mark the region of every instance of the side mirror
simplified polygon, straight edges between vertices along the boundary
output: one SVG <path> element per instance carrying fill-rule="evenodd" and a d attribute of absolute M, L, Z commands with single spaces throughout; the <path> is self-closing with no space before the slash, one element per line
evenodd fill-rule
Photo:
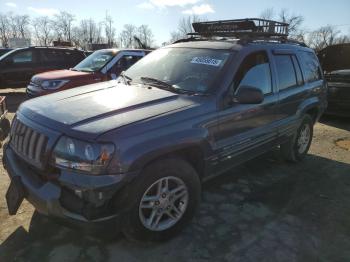
<path fill-rule="evenodd" d="M 241 104 L 259 104 L 263 102 L 264 100 L 264 96 L 263 92 L 259 89 L 255 87 L 247 86 L 240 86 L 235 96 L 234 97 L 234 102 L 237 102 Z"/>

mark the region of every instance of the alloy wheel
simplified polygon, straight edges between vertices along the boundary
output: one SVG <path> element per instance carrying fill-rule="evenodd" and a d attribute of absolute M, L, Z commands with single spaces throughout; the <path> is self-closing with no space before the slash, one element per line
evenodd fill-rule
<path fill-rule="evenodd" d="M 162 231 L 170 228 L 179 221 L 185 212 L 188 204 L 188 197 L 189 195 L 188 190 L 184 182 L 180 178 L 169 176 L 168 177 L 164 177 L 158 180 L 147 189 L 141 199 L 139 206 L 139 215 L 141 223 L 148 229 L 154 231 Z"/>

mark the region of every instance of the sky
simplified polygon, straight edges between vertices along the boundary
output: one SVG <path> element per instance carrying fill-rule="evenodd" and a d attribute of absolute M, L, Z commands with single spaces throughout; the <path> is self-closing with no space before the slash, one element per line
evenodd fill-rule
<path fill-rule="evenodd" d="M 12 12 L 19 14 L 27 14 L 33 17 L 43 15 L 52 16 L 60 11 L 67 11 L 75 15 L 77 20 L 89 18 L 93 18 L 97 21 L 104 19 L 106 12 L 113 17 L 117 32 L 121 31 L 124 24 L 133 24 L 137 26 L 144 24 L 149 25 L 155 37 L 155 43 L 159 45 L 164 42 L 170 40 L 170 32 L 176 30 L 178 22 L 181 18 L 194 14 L 209 20 L 233 19 L 238 18 L 256 17 L 260 15 L 262 11 L 268 8 L 273 8 L 277 12 L 283 9 L 288 9 L 291 13 L 304 16 L 304 20 L 303 27 L 307 30 L 313 30 L 325 25 L 335 25 L 344 34 L 350 34 L 350 0 L 344 0 L 323 1 L 317 0 L 292 0 L 288 1 L 274 0 L 267 0 L 263 1 L 259 0 L 240 1 L 234 0 L 184 0 L 127 0 L 123 1 L 117 0 L 36 0 L 0 0 L 0 13 Z"/>

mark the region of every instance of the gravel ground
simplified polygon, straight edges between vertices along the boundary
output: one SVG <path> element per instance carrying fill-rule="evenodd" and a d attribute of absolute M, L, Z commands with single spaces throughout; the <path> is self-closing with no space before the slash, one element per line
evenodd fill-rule
<path fill-rule="evenodd" d="M 4 196 L 9 183 L 6 172 L 1 165 L 0 204 L 0 261 L 163 261 L 329 261 L 350 261 L 350 151 L 336 146 L 335 142 L 341 139 L 350 139 L 350 119 L 342 119 L 327 117 L 315 126 L 313 143 L 309 154 L 303 162 L 298 164 L 288 164 L 280 159 L 278 152 L 272 152 L 251 161 L 205 184 L 203 190 L 203 198 L 200 211 L 191 224 L 177 237 L 165 243 L 151 244 L 132 243 L 121 237 L 108 241 L 92 237 L 56 224 L 35 212 L 30 204 L 24 201 L 17 215 L 12 217 L 8 215 Z M 11 119 L 19 103 L 26 98 L 22 90 L 6 90 Z"/>

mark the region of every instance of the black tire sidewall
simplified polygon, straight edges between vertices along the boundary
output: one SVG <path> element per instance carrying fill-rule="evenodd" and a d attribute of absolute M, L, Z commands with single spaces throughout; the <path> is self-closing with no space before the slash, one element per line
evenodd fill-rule
<path fill-rule="evenodd" d="M 1 120 L 0 126 L 1 132 L 0 136 L 0 140 L 4 140 L 8 135 L 10 131 L 10 125 L 11 125 L 9 120 L 6 118 L 5 118 Z"/>
<path fill-rule="evenodd" d="M 130 209 L 125 215 L 123 219 L 123 226 L 122 230 L 126 237 L 132 240 L 143 241 L 157 241 L 169 239 L 178 233 L 193 217 L 199 205 L 201 192 L 200 180 L 196 172 L 192 166 L 184 160 L 175 158 L 167 158 L 153 163 L 144 169 L 140 176 L 136 178 L 134 182 L 129 189 L 129 200 L 131 203 Z M 163 177 L 167 177 L 168 176 L 173 176 L 181 179 L 187 187 L 189 196 L 189 201 L 185 212 L 179 221 L 175 225 L 168 229 L 163 231 L 152 231 L 144 227 L 139 217 L 139 206 L 141 199 L 148 188 L 155 182 Z"/>
<path fill-rule="evenodd" d="M 296 160 L 300 161 L 301 160 L 305 157 L 308 152 L 312 142 L 313 134 L 313 122 L 312 118 L 308 115 L 305 115 L 303 118 L 301 123 L 297 131 L 294 142 L 293 149 Z M 309 142 L 304 152 L 303 153 L 299 153 L 298 146 L 298 139 L 300 135 L 301 131 L 305 124 L 308 124 L 310 129 L 310 135 Z"/>

